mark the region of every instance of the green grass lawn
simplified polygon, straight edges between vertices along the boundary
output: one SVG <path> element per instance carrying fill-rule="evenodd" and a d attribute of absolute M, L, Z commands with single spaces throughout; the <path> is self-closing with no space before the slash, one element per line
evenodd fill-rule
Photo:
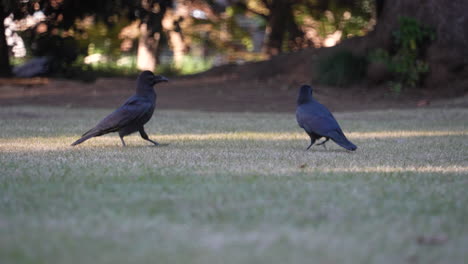
<path fill-rule="evenodd" d="M 76 147 L 68 146 L 111 110 L 34 107 L 0 107 L 0 264 L 19 263 L 198 263 L 202 264 L 273 263 L 468 263 L 468 109 L 423 109 L 345 113 L 335 115 L 349 137 L 358 147 L 357 152 L 349 152 L 330 142 L 327 150 L 320 146 L 304 151 L 310 141 L 296 124 L 294 114 L 260 113 L 218 113 L 171 111 L 158 111 L 146 127 L 150 137 L 165 145 L 155 148 L 135 134 L 126 138 L 128 147 L 123 148 L 116 134 L 92 139 Z"/>

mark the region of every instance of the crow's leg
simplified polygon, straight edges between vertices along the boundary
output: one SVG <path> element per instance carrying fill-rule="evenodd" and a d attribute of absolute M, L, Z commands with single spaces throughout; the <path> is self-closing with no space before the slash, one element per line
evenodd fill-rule
<path fill-rule="evenodd" d="M 314 143 L 315 143 L 316 139 L 312 137 L 310 137 L 311 141 L 310 145 L 308 146 L 306 150 L 309 150 L 310 148 L 310 146 L 311 148 Z"/>
<path fill-rule="evenodd" d="M 144 140 L 146 140 L 152 143 L 157 146 L 158 145 L 160 144 L 158 143 L 157 142 L 150 139 L 149 138 L 145 131 L 144 132 L 144 128 L 142 126 L 139 130 L 139 132 L 141 136 Z"/>
<path fill-rule="evenodd" d="M 126 147 L 125 140 L 124 142 L 123 136 L 120 136 L 120 137 L 123 147 Z"/>
<path fill-rule="evenodd" d="M 317 144 L 318 145 L 323 145 L 325 149 L 327 149 L 325 144 L 328 140 L 329 141 L 330 138 L 325 138 L 327 139 L 322 142 Z"/>

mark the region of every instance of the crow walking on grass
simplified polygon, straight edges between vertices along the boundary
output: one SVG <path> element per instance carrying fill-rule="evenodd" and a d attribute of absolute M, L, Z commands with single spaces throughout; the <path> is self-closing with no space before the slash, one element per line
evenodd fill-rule
<path fill-rule="evenodd" d="M 312 88 L 308 85 L 302 85 L 299 94 L 297 101 L 296 118 L 299 125 L 309 135 L 311 142 L 307 149 L 307 150 L 314 144 L 316 140 L 324 137 L 326 140 L 316 145 L 324 145 L 330 139 L 345 149 L 353 151 L 358 148 L 346 138 L 338 123 L 329 110 L 324 106 L 315 100 L 312 96 Z"/>
<path fill-rule="evenodd" d="M 125 103 L 112 113 L 99 122 L 95 127 L 83 134 L 81 138 L 70 145 L 75 146 L 91 138 L 114 132 L 118 132 L 123 146 L 126 145 L 123 138 L 125 136 L 138 131 L 142 138 L 156 145 L 158 145 L 157 141 L 150 140 L 144 129 L 144 125 L 151 119 L 156 105 L 156 94 L 153 87 L 156 84 L 160 82 L 166 82 L 169 80 L 163 76 L 158 76 L 149 71 L 144 71 L 138 76 L 137 83 L 136 93 L 128 99 Z"/>

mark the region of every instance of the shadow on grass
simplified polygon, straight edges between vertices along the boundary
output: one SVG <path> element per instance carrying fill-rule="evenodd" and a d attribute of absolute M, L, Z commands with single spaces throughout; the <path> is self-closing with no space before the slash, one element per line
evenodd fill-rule
<path fill-rule="evenodd" d="M 167 147 L 171 144 L 167 143 L 161 143 L 158 145 L 153 145 L 155 144 L 149 145 L 131 145 L 127 144 L 125 147 L 121 146 L 123 150 L 124 149 L 128 149 L 145 148 L 154 148 Z"/>
<path fill-rule="evenodd" d="M 308 150 L 304 149 L 304 152 L 321 153 L 355 153 L 360 150 L 353 151 L 351 151 L 344 149 L 333 149 L 327 148 L 329 149 L 320 148 L 316 148 L 312 147 Z"/>

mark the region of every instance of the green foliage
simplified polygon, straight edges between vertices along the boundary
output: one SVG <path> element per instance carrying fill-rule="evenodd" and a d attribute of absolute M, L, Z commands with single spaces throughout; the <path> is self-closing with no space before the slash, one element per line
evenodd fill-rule
<path fill-rule="evenodd" d="M 361 0 L 350 3 L 334 0 L 332 1 L 327 1 L 326 8 L 310 8 L 310 3 L 305 2 L 294 5 L 297 15 L 295 16 L 295 20 L 298 25 L 304 25 L 305 18 L 310 16 L 320 22 L 316 29 L 321 37 L 325 37 L 337 31 L 342 31 L 342 40 L 354 36 L 363 36 L 367 31 L 366 27 L 367 27 L 374 11 L 374 2 L 370 0 Z"/>
<path fill-rule="evenodd" d="M 178 69 L 172 64 L 164 63 L 165 64 L 161 64 L 157 65 L 155 72 L 155 74 L 163 75 L 164 76 L 169 77 L 181 75 Z"/>
<path fill-rule="evenodd" d="M 189 74 L 193 74 L 205 71 L 211 68 L 212 66 L 212 60 L 210 59 L 204 59 L 203 57 L 195 56 L 184 56 L 182 61 L 182 65 L 180 69 L 179 68 L 179 73 L 183 75 Z"/>
<path fill-rule="evenodd" d="M 383 49 L 376 49 L 369 54 L 369 60 L 384 63 L 390 71 L 394 74 L 396 79 L 392 86 L 397 94 L 401 91 L 402 86 L 408 86 L 413 87 L 420 83 L 423 75 L 429 71 L 429 67 L 428 63 L 424 61 L 423 56 L 424 49 L 430 41 L 434 40 L 435 34 L 433 30 L 420 24 L 419 22 L 412 18 L 406 17 L 400 17 L 400 27 L 393 32 L 395 50 L 394 52 L 390 52 Z"/>
<path fill-rule="evenodd" d="M 401 46 L 402 49 L 409 50 L 418 51 L 424 44 L 428 40 L 435 40 L 435 35 L 434 31 L 430 28 L 420 24 L 416 19 L 409 17 L 400 17 L 399 21 L 400 25 L 399 29 L 393 32 L 396 44 Z"/>
<path fill-rule="evenodd" d="M 202 47 L 207 51 L 213 53 L 222 54 L 227 57 L 232 58 L 236 58 L 248 61 L 254 52 L 254 44 L 253 37 L 249 29 L 248 25 L 257 23 L 259 25 L 263 23 L 260 19 L 256 19 L 244 16 L 245 10 L 235 5 L 226 8 L 226 10 L 223 15 L 218 17 L 216 20 L 204 19 L 195 19 L 193 22 L 192 29 L 188 29 L 184 34 L 188 35 L 196 46 Z M 183 60 L 188 62 L 188 66 L 192 65 L 194 60 L 198 60 L 199 62 L 198 56 L 189 56 Z M 199 64 L 198 62 L 194 64 Z"/>
<path fill-rule="evenodd" d="M 140 72 L 136 68 L 134 63 L 130 65 L 120 65 L 112 61 L 103 61 L 99 63 L 89 64 L 85 64 L 81 55 L 73 64 L 68 67 L 66 67 L 63 71 L 54 73 L 55 77 L 71 79 L 78 80 L 86 82 L 92 82 L 99 78 L 104 77 L 134 77 Z M 133 56 L 132 60 L 136 60 Z"/>
<path fill-rule="evenodd" d="M 319 61 L 317 73 L 319 82 L 324 84 L 342 86 L 354 83 L 360 81 L 365 75 L 367 64 L 366 58 L 352 54 L 350 51 L 343 50 L 336 53 Z"/>
<path fill-rule="evenodd" d="M 98 54 L 102 54 L 107 56 L 108 58 L 116 63 L 118 59 L 120 59 L 122 55 L 122 52 L 120 47 L 123 39 L 119 37 L 121 30 L 131 22 L 127 19 L 123 18 L 118 20 L 118 22 L 110 26 L 103 22 L 102 21 L 98 21 L 90 26 L 83 28 L 81 34 L 76 34 L 76 37 L 79 43 L 81 49 L 87 50 L 87 55 Z M 134 51 L 137 49 L 134 48 L 130 51 Z"/>
<path fill-rule="evenodd" d="M 158 65 L 156 69 L 156 73 L 166 76 L 170 76 L 187 75 L 194 74 L 208 70 L 212 67 L 212 59 L 206 59 L 200 56 L 184 56 L 180 67 L 176 67 L 173 63 L 166 63 Z"/>

